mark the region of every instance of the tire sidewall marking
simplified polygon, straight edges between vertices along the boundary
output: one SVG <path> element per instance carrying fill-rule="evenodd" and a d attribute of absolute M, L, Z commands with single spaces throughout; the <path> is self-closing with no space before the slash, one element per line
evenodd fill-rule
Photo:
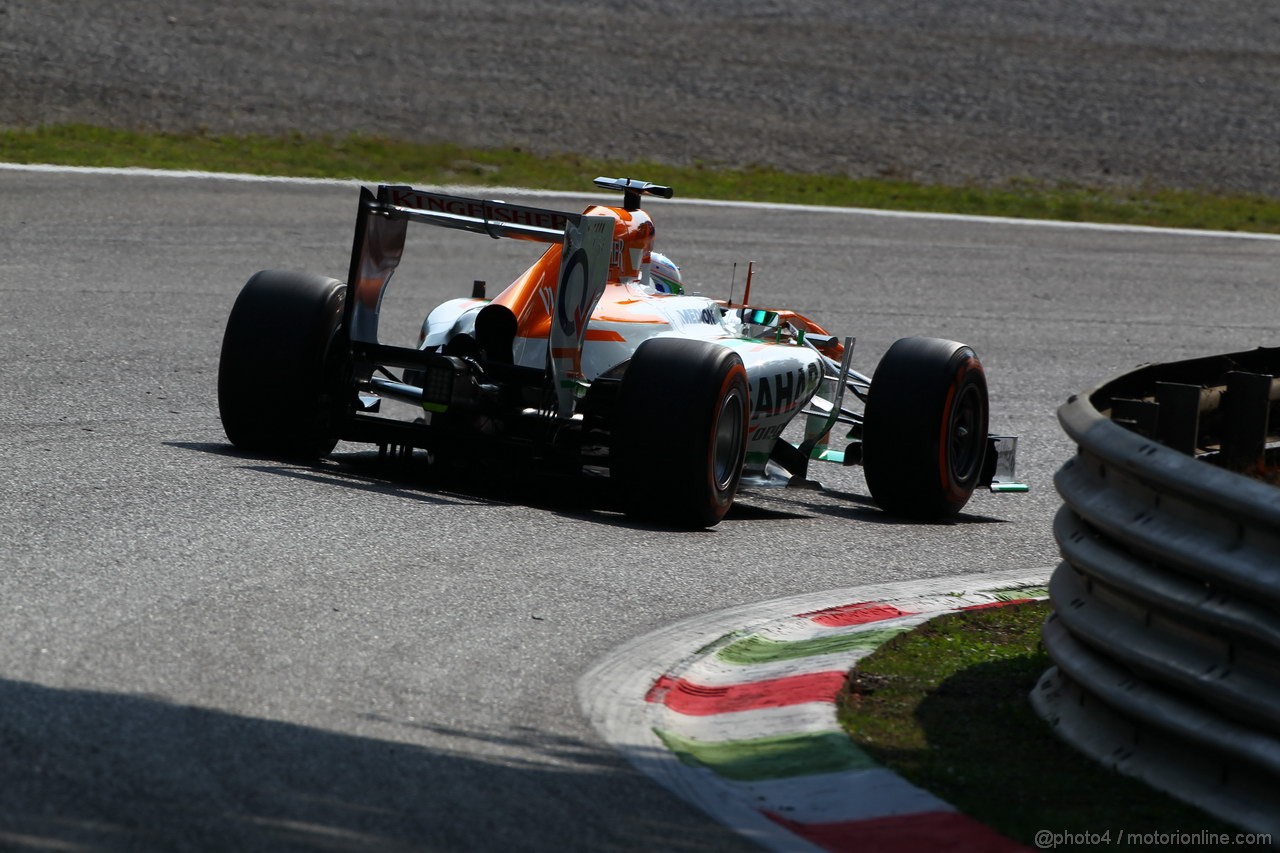
<path fill-rule="evenodd" d="M 740 404 L 739 418 L 741 425 L 741 440 L 736 452 L 737 459 L 736 470 L 730 481 L 729 486 L 722 490 L 716 480 L 715 467 L 718 431 L 721 417 L 724 412 L 724 401 L 734 390 L 735 381 L 740 378 L 746 388 L 747 374 L 744 365 L 739 361 L 735 361 L 725 375 L 715 397 L 715 403 L 709 425 L 709 441 L 705 463 L 705 475 L 710 486 L 710 494 L 717 511 L 732 500 L 741 471 L 741 462 L 745 449 L 748 435 L 747 422 L 750 411 L 749 390 L 746 394 L 738 393 L 747 408 L 746 414 L 742 413 Z"/>
<path fill-rule="evenodd" d="M 948 503 L 955 503 L 966 498 L 963 487 L 952 478 L 951 442 L 950 437 L 954 407 L 958 393 L 971 374 L 975 372 L 985 380 L 985 372 L 974 354 L 970 352 L 964 356 L 954 372 L 948 388 L 942 412 L 939 439 L 939 472 L 940 484 Z"/>

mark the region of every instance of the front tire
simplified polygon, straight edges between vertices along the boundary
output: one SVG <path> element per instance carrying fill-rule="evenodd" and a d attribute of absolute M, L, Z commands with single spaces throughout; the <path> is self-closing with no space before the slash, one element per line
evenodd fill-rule
<path fill-rule="evenodd" d="M 988 441 L 988 395 L 984 371 L 973 350 L 960 342 L 914 336 L 896 341 L 878 364 L 873 376 L 865 411 L 863 459 L 864 474 L 873 498 L 887 512 L 915 519 L 940 519 L 955 515 L 966 504 L 980 480 Z"/>
<path fill-rule="evenodd" d="M 223 339 L 218 376 L 219 411 L 226 435 L 236 447 L 251 452 L 308 460 L 326 455 L 336 444 L 340 418 L 346 407 L 336 344 L 346 291 L 345 285 L 333 279 L 298 272 L 269 270 L 257 273 L 245 284 L 232 309 Z"/>
<path fill-rule="evenodd" d="M 731 508 L 740 479 L 745 455 L 750 406 L 746 371 L 740 356 L 726 348 L 706 342 L 673 338 L 655 338 L 642 343 L 629 363 L 620 388 L 611 451 L 612 476 L 618 481 L 627 514 L 639 519 L 680 528 L 702 528 L 717 524 Z"/>

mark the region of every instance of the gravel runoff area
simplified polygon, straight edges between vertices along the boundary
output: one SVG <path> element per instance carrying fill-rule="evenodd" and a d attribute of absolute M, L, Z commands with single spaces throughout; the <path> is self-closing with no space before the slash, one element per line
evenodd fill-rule
<path fill-rule="evenodd" d="M 775 166 L 797 170 L 951 183 L 1032 179 L 1093 185 L 1150 185 L 1280 194 L 1280 100 L 1280 7 L 1270 0 L 1015 0 L 856 0 L 640 0 L 609 4 L 575 0 L 264 0 L 252 3 L 67 0 L 0 0 L 0 127 L 83 122 L 119 127 L 242 133 L 373 133 L 413 139 L 668 162 Z"/>

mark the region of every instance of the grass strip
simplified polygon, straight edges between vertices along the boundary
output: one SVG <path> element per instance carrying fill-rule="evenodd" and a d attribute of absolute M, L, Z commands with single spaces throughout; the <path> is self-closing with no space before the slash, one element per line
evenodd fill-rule
<path fill-rule="evenodd" d="M 162 133 L 68 124 L 0 130 L 0 162 L 201 170 L 423 184 L 463 184 L 587 191 L 596 175 L 639 177 L 675 187 L 679 197 L 790 203 L 1202 229 L 1280 233 L 1280 200 L 1264 196 L 1151 188 L 1107 189 L 1019 180 L 993 186 L 919 184 L 905 181 L 790 172 L 764 167 L 728 168 L 714 164 L 675 165 L 655 162 L 594 159 L 572 154 L 541 154 L 519 148 L 473 149 L 446 143 L 419 143 L 362 134 L 343 136 L 229 136 L 200 133 Z"/>
<path fill-rule="evenodd" d="M 1023 843 L 1034 844 L 1037 831 L 1100 835 L 1110 829 L 1112 845 L 1096 844 L 1088 849 L 1133 849 L 1122 844 L 1127 833 L 1211 832 L 1234 833 L 1239 830 L 1133 779 L 1101 767 L 1058 738 L 1031 707 L 1028 697 L 1040 675 L 1052 665 L 1040 642 L 1040 627 L 1050 608 L 1047 601 L 945 615 L 891 641 L 858 664 L 838 702 L 839 718 L 856 743 L 874 759 L 978 820 Z"/>

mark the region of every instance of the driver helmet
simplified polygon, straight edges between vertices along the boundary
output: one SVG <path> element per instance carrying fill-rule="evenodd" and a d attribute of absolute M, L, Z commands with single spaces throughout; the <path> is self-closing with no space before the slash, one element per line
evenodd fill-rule
<path fill-rule="evenodd" d="M 664 255 L 655 251 L 651 252 L 650 273 L 651 283 L 657 293 L 680 295 L 684 292 L 681 273 L 677 265 Z"/>

